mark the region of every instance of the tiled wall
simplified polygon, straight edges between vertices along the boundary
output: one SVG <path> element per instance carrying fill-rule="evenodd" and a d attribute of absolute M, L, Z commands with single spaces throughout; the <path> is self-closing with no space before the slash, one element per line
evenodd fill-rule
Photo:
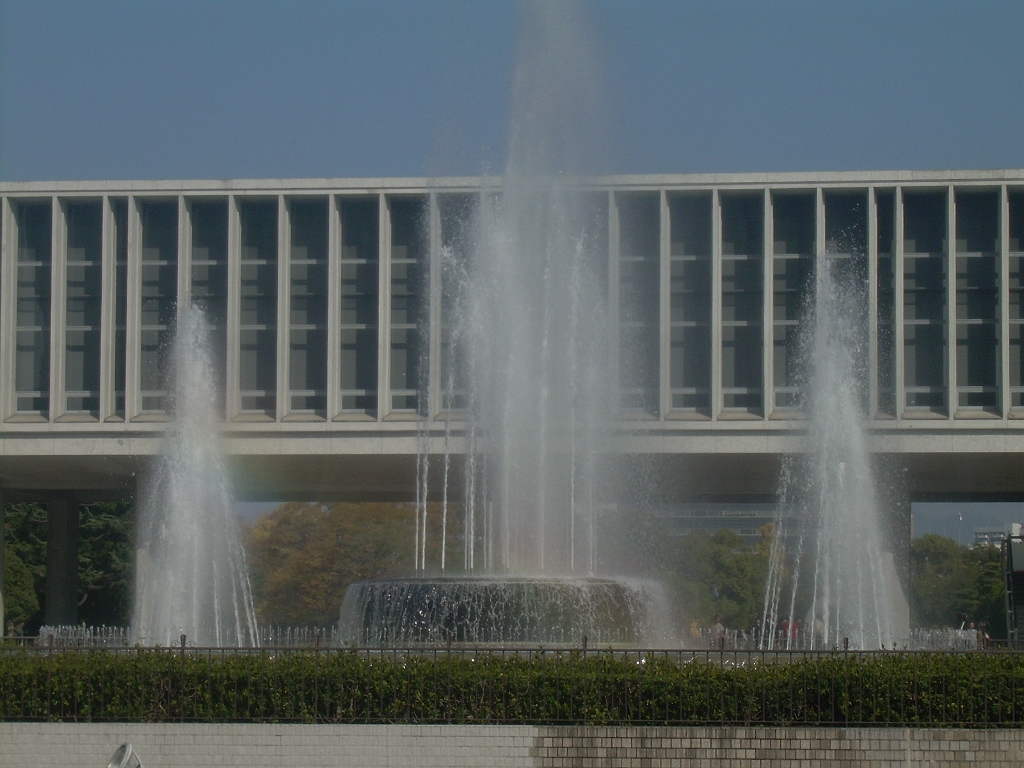
<path fill-rule="evenodd" d="M 353 725 L 130 724 L 0 723 L 0 766 L 105 766 L 119 743 L 130 740 L 146 768 L 193 765 L 410 767 L 427 766 L 499 768 L 505 766 L 643 768 L 690 766 L 697 768 L 773 768 L 785 766 L 820 768 L 927 766 L 931 768 L 1018 766 L 1024 758 L 1024 731 L 929 729 L 601 727 Z"/>

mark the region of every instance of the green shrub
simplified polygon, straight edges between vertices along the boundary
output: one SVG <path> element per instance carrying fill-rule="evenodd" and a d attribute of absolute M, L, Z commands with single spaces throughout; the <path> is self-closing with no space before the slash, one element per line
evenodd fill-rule
<path fill-rule="evenodd" d="M 134 650 L 125 652 L 93 651 L 10 651 L 0 655 L 0 720 L 164 722 L 168 721 L 426 723 L 847 725 L 994 727 L 1024 723 L 1024 656 L 1011 653 L 926 654 L 922 653 L 822 654 L 763 662 L 752 656 L 689 656 L 668 654 L 550 652 L 520 655 L 373 653 L 347 651 L 228 653 L 222 655 L 180 650 Z"/>

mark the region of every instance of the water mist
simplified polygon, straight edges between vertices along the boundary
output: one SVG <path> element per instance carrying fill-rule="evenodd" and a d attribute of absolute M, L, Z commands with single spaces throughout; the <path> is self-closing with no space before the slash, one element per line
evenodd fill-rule
<path fill-rule="evenodd" d="M 439 371 L 435 382 L 421 382 L 420 403 L 439 402 L 444 412 L 444 455 L 430 475 L 427 414 L 420 410 L 415 549 L 416 578 L 356 583 L 348 589 L 341 611 L 341 640 L 374 646 L 414 642 L 579 643 L 585 637 L 605 643 L 652 644 L 664 639 L 662 592 L 658 584 L 601 573 L 602 549 L 619 543 L 601 537 L 603 498 L 600 479 L 608 474 L 610 455 L 601 448 L 610 429 L 615 371 L 609 353 L 614 327 L 608 307 L 608 196 L 586 190 L 581 176 L 601 152 L 600 78 L 581 3 L 523 3 L 510 117 L 508 164 L 500 182 L 450 206 L 452 196 L 439 195 L 438 279 L 439 310 Z M 456 462 L 462 462 L 462 559 L 450 556 L 453 499 L 449 490 Z M 428 498 L 439 498 L 440 562 L 427 564 Z M 462 443 L 456 453 L 454 430 Z"/>
<path fill-rule="evenodd" d="M 580 192 L 579 175 L 599 145 L 600 80 L 581 7 L 572 3 L 532 3 L 523 5 L 510 123 L 508 165 L 498 188 L 481 191 L 474 204 L 442 218 L 441 248 L 441 401 L 444 408 L 461 409 L 466 418 L 457 425 L 465 433 L 464 570 L 489 573 L 591 575 L 596 568 L 598 436 L 607 426 L 612 374 L 606 347 L 613 336 L 607 305 L 606 197 Z M 441 482 L 441 570 L 447 569 L 448 492 L 452 461 L 450 420 L 445 422 L 445 451 Z M 421 458 L 416 564 L 425 571 L 427 465 Z"/>
<path fill-rule="evenodd" d="M 803 356 L 806 363 L 806 406 L 811 420 L 803 455 L 784 469 L 780 492 L 780 506 L 795 508 L 801 527 L 800 531 L 784 531 L 781 514 L 770 557 L 770 571 L 766 590 L 763 644 L 767 647 L 793 647 L 796 639 L 791 632 L 780 638 L 777 631 L 784 620 L 804 619 L 803 646 L 822 649 L 842 647 L 877 649 L 907 638 L 906 603 L 884 535 L 871 452 L 864 426 L 867 365 L 866 290 L 862 259 L 827 254 L 818 258 L 812 322 L 804 342 Z M 795 551 L 785 552 L 786 536 L 796 543 Z"/>
<path fill-rule="evenodd" d="M 200 309 L 191 306 L 180 317 L 172 353 L 174 421 L 166 433 L 163 449 L 147 482 L 138 520 L 135 599 L 132 623 L 133 641 L 145 645 L 172 645 L 184 634 L 192 645 L 245 647 L 258 645 L 252 597 L 233 504 L 233 495 L 220 444 L 218 395 L 207 324 Z"/>

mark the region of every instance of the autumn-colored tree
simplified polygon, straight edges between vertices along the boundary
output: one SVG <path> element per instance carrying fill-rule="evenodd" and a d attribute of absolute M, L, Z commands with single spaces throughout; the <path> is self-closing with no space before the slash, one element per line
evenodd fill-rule
<path fill-rule="evenodd" d="M 258 619 L 262 623 L 285 625 L 330 625 L 337 621 L 344 590 L 354 581 L 392 576 L 411 575 L 413 565 L 416 505 L 400 503 L 286 503 L 244 528 L 244 538 Z M 436 568 L 439 561 L 441 515 L 435 504 L 428 508 L 427 568 Z M 447 540 L 447 564 L 450 568 L 462 564 L 462 546 L 455 511 L 449 510 Z"/>

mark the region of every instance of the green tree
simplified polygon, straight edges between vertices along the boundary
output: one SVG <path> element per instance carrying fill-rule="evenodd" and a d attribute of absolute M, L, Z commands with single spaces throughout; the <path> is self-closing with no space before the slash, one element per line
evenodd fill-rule
<path fill-rule="evenodd" d="M 7 563 L 14 559 L 22 565 L 14 567 L 17 572 L 12 572 L 5 561 L 5 602 L 9 601 L 8 592 L 12 590 L 8 578 L 20 579 L 23 585 L 27 579 L 35 599 L 24 598 L 21 604 L 24 612 L 19 623 L 23 623 L 25 633 L 32 633 L 42 624 L 45 596 L 46 542 L 48 530 L 47 511 L 43 505 L 34 503 L 7 504 L 4 511 L 5 521 L 5 550 Z M 12 610 L 7 603 L 5 611 Z"/>
<path fill-rule="evenodd" d="M 910 599 L 913 624 L 927 628 L 955 627 L 964 622 L 986 623 L 990 634 L 995 637 L 1004 637 L 1006 632 L 1003 579 L 1000 550 L 995 547 L 980 547 L 970 548 L 958 544 L 951 539 L 933 534 L 928 534 L 911 542 L 911 592 Z"/>
<path fill-rule="evenodd" d="M 684 622 L 695 619 L 706 627 L 718 616 L 726 627 L 749 629 L 762 614 L 771 530 L 762 531 L 763 540 L 752 546 L 734 532 L 724 529 L 711 534 L 699 531 L 674 539 L 665 538 L 661 553 L 663 577 L 675 593 L 680 615 Z"/>
<path fill-rule="evenodd" d="M 24 624 L 37 615 L 40 607 L 34 584 L 32 571 L 21 559 L 12 547 L 6 545 L 4 565 L 4 599 L 5 623 L 9 622 L 17 629 L 23 628 Z"/>
<path fill-rule="evenodd" d="M 122 625 L 128 623 L 131 604 L 132 573 L 134 557 L 133 546 L 133 519 L 128 505 L 115 503 L 96 503 L 81 507 L 79 527 L 79 621 L 91 625 Z"/>
<path fill-rule="evenodd" d="M 1002 553 L 998 547 L 987 546 L 971 548 L 970 552 L 977 565 L 978 571 L 978 605 L 976 620 L 985 624 L 990 635 L 995 638 L 1003 638 L 1007 637 L 1005 594 L 1005 583 L 1003 574 Z"/>
<path fill-rule="evenodd" d="M 80 508 L 79 531 L 79 620 L 88 624 L 120 625 L 127 623 L 130 606 L 133 519 L 128 504 L 106 502 L 84 505 Z M 20 584 L 30 583 L 36 600 L 25 599 L 20 602 L 26 633 L 34 632 L 43 622 L 45 611 L 45 583 L 48 523 L 46 506 L 36 503 L 7 504 L 5 511 L 5 547 L 8 562 L 15 562 L 13 573 L 5 563 L 4 575 L 7 593 L 13 590 L 9 579 L 15 579 Z M 8 604 L 4 610 L 11 612 L 10 597 L 6 597 Z"/>

